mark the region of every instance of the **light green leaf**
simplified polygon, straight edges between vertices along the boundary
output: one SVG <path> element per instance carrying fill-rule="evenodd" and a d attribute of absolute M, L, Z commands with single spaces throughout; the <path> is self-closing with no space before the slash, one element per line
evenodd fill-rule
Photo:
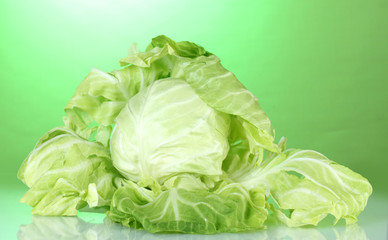
<path fill-rule="evenodd" d="M 161 34 L 160 36 L 153 38 L 152 41 L 147 48 L 146 52 L 142 52 L 130 51 L 134 53 L 120 60 L 120 65 L 123 66 L 130 64 L 141 67 L 150 67 L 158 60 L 164 58 L 164 62 L 172 61 L 172 63 L 168 64 L 172 69 L 172 64 L 175 64 L 176 58 L 171 58 L 167 55 L 171 55 L 176 57 L 191 58 L 195 58 L 201 56 L 207 56 L 212 55 L 201 47 L 191 42 L 185 41 L 180 42 L 176 42 L 169 38 Z"/>
<path fill-rule="evenodd" d="M 110 212 L 108 213 L 108 217 L 113 221 L 120 222 L 124 225 L 137 228 L 143 228 L 150 232 L 169 232 L 200 233 L 211 234 L 219 232 L 235 232 L 255 230 L 261 228 L 267 216 L 267 212 L 264 207 L 265 203 L 265 197 L 263 188 L 258 188 L 248 191 L 239 184 L 234 183 L 230 184 L 222 184 L 212 192 L 204 190 L 190 191 L 185 189 L 175 188 L 162 192 L 159 196 L 154 196 L 148 191 L 132 183 L 119 188 L 116 192 L 113 198 Z"/>
<path fill-rule="evenodd" d="M 239 182 L 249 189 L 256 186 L 261 185 L 270 190 L 270 195 L 276 202 L 280 209 L 272 208 L 277 216 L 285 223 L 290 226 L 316 225 L 329 214 L 333 215 L 336 219 L 336 223 L 341 217 L 345 219 L 347 223 L 352 223 L 356 222 L 358 214 L 363 210 L 372 191 L 371 185 L 365 178 L 349 169 L 330 160 L 318 152 L 310 150 L 288 150 L 266 162 L 259 168 L 254 169 L 250 173 L 239 179 Z M 284 210 L 291 210 L 288 216 Z"/>
<path fill-rule="evenodd" d="M 109 206 L 113 194 L 116 189 L 114 182 L 119 176 L 118 172 L 113 168 L 110 158 L 109 151 L 100 144 L 95 142 L 89 142 L 75 134 L 74 132 L 65 128 L 55 128 L 50 131 L 41 138 L 34 149 L 23 163 L 18 173 L 18 177 L 31 189 L 19 200 L 33 207 L 32 213 L 39 215 L 77 215 L 77 210 L 83 207 L 88 203 L 90 207 L 101 206 Z"/>

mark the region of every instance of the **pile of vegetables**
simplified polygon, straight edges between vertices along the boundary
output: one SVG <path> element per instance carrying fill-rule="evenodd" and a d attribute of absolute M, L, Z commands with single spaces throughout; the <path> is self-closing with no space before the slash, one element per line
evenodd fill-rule
<path fill-rule="evenodd" d="M 94 68 L 78 87 L 75 94 L 65 107 L 64 126 L 52 129 L 40 139 L 19 170 L 18 177 L 30 188 L 20 201 L 33 207 L 32 214 L 50 216 L 76 216 L 79 209 L 91 208 L 100 211 L 104 208 L 109 219 L 127 226 L 154 232 L 212 233 L 250 231 L 262 228 L 270 213 L 289 226 L 316 225 L 329 214 L 334 216 L 337 221 L 342 218 L 348 223 L 356 223 L 358 214 L 363 210 L 372 191 L 372 187 L 364 177 L 312 150 L 286 149 L 286 139 L 282 138 L 278 144 L 274 142 L 274 133 L 269 119 L 260 106 L 256 97 L 241 84 L 233 74 L 222 66 L 219 58 L 194 43 L 186 41 L 176 42 L 164 36 L 158 36 L 152 40 L 145 52 L 141 52 L 134 46 L 127 57 L 120 60 L 121 69 L 106 73 Z"/>

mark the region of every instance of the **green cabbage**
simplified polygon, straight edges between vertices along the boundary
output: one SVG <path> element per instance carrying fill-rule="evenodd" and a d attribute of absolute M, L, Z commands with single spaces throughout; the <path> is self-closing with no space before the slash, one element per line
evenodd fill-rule
<path fill-rule="evenodd" d="M 289 226 L 316 225 L 329 214 L 334 216 L 337 221 L 342 218 L 348 223 L 356 222 L 358 215 L 365 207 L 372 188 L 367 179 L 345 167 L 335 163 L 319 153 L 311 150 L 286 149 L 285 137 L 276 145 L 270 121 L 260 106 L 256 97 L 241 84 L 234 75 L 223 67 L 217 57 L 192 42 L 176 42 L 164 36 L 157 36 L 143 53 L 132 47 L 129 55 L 121 60 L 122 69 L 106 73 L 94 68 L 79 86 L 65 108 L 64 127 L 55 128 L 43 136 L 20 168 L 18 176 L 30 189 L 20 200 L 33 207 L 32 213 L 39 215 L 74 216 L 85 207 L 100 209 L 105 206 L 108 218 L 124 225 L 154 232 L 212 233 L 250 231 L 263 228 L 268 215 L 272 214 Z"/>

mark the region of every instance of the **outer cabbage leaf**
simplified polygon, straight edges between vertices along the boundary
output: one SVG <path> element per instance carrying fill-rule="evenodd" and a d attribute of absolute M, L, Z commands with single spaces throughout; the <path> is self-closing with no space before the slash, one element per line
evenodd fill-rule
<path fill-rule="evenodd" d="M 173 66 L 176 62 L 176 58 L 170 58 L 170 56 L 181 58 L 193 59 L 200 56 L 208 56 L 213 55 L 206 51 L 203 47 L 199 46 L 194 43 L 187 41 L 176 42 L 169 38 L 161 34 L 160 36 L 153 38 L 151 43 L 147 46 L 146 52 L 142 52 L 132 51 L 134 53 L 120 60 L 120 65 L 123 66 L 130 64 L 141 67 L 151 67 L 156 61 L 160 59 L 165 58 L 165 62 L 169 62 L 168 67 L 169 65 L 170 70 L 175 66 Z"/>
<path fill-rule="evenodd" d="M 209 56 L 202 56 L 198 57 L 193 60 L 181 59 L 178 63 L 177 69 L 172 72 L 171 76 L 180 77 L 182 74 L 186 80 L 203 100 L 212 107 L 219 111 L 238 116 L 254 125 L 263 136 L 264 140 L 271 140 L 270 135 L 272 134 L 270 121 L 260 106 L 256 97 L 240 83 L 233 73 L 227 70 L 222 66 L 219 58 L 214 55 Z M 271 148 L 269 142 L 267 148 Z"/>
<path fill-rule="evenodd" d="M 137 182 L 142 181 L 144 187 L 154 182 L 163 183 L 165 179 L 177 174 L 186 173 L 216 177 L 222 174 L 221 165 L 227 154 L 229 147 L 228 140 L 230 116 L 215 110 L 202 101 L 190 86 L 184 80 L 168 78 L 156 82 L 141 91 L 131 99 L 116 119 L 114 131 L 111 140 L 111 152 L 114 166 L 128 179 Z"/>
<path fill-rule="evenodd" d="M 114 182 L 119 175 L 112 165 L 110 158 L 109 151 L 99 143 L 95 142 L 90 142 L 80 137 L 69 129 L 63 128 L 55 128 L 44 135 L 38 142 L 35 148 L 23 163 L 18 173 L 18 177 L 31 189 L 19 200 L 33 207 L 32 213 L 39 215 L 77 215 L 77 209 L 84 207 L 87 203 L 90 207 L 103 206 L 109 206 L 111 199 L 116 188 Z"/>
<path fill-rule="evenodd" d="M 357 221 L 358 214 L 365 208 L 368 198 L 372 192 L 372 188 L 367 179 L 345 167 L 330 160 L 318 152 L 310 150 L 286 150 L 282 154 L 269 156 L 271 159 L 264 162 L 263 166 L 254 169 L 248 174 L 237 180 L 249 189 L 258 185 L 262 185 L 269 190 L 271 196 L 277 204 L 278 208 L 272 205 L 272 209 L 281 221 L 290 226 L 316 225 L 329 214 L 333 215 L 337 221 L 343 217 L 347 223 L 353 223 Z M 290 210 L 288 214 L 283 210 Z"/>
<path fill-rule="evenodd" d="M 191 191 L 179 188 L 173 188 L 154 196 L 152 191 L 140 187 L 133 183 L 129 183 L 117 190 L 113 198 L 110 212 L 108 212 L 108 217 L 115 222 L 120 222 L 124 225 L 132 227 L 144 229 L 152 233 L 159 232 L 174 232 L 211 234 L 219 232 L 235 232 L 255 230 L 262 227 L 267 215 L 267 211 L 264 206 L 266 201 L 263 188 L 256 188 L 248 191 L 239 184 L 235 183 L 228 184 L 224 183 L 211 192 L 204 190 Z"/>

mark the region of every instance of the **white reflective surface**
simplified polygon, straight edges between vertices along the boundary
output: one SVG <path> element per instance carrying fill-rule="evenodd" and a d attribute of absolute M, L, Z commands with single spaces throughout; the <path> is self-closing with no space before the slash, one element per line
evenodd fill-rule
<path fill-rule="evenodd" d="M 135 240 L 177 239 L 203 240 L 222 239 L 235 240 L 239 239 L 256 240 L 285 239 L 283 240 L 327 240 L 331 239 L 348 240 L 362 240 L 366 239 L 373 240 L 388 240 L 387 228 L 388 224 L 388 197 L 380 197 L 372 195 L 366 209 L 360 216 L 358 224 L 330 226 L 329 220 L 317 227 L 301 228 L 290 228 L 279 225 L 269 225 L 268 229 L 250 233 L 243 233 L 208 235 L 182 234 L 152 234 L 142 230 L 138 230 L 129 228 L 113 223 L 106 219 L 104 214 L 92 213 L 80 213 L 79 217 L 56 217 L 24 216 L 24 221 L 28 218 L 31 223 L 27 224 L 23 224 L 19 221 L 17 232 L 10 233 L 5 235 L 13 238 L 4 238 L 0 237 L 0 239 L 12 239 L 16 238 L 20 240 L 39 240 L 48 239 L 63 240 L 61 239 L 82 240 L 128 239 Z M 16 223 L 17 218 L 9 218 L 10 222 L 3 221 L 2 227 L 7 225 Z M 3 229 L 1 232 L 5 233 L 8 229 Z M 9 208 L 7 212 L 12 213 Z M 13 212 L 17 215 L 19 211 Z M 27 210 L 22 207 L 23 211 Z"/>
<path fill-rule="evenodd" d="M 209 235 L 179 234 L 152 234 L 145 231 L 132 229 L 113 223 L 106 219 L 103 223 L 89 223 L 75 217 L 44 217 L 34 216 L 31 224 L 21 226 L 18 235 L 18 239 L 27 239 L 31 240 L 46 239 L 97 239 L 101 240 L 110 239 L 153 240 L 161 239 L 180 239 L 201 240 L 224 239 L 232 240 L 243 239 L 250 240 L 285 239 L 293 239 L 297 240 L 304 239 L 314 240 L 339 239 L 359 240 L 370 239 L 378 239 L 373 237 L 368 238 L 365 229 L 357 224 L 347 226 L 324 228 L 290 228 L 282 226 L 273 226 L 268 229 L 252 233 L 225 234 Z M 383 235 L 381 239 L 385 239 Z"/>

